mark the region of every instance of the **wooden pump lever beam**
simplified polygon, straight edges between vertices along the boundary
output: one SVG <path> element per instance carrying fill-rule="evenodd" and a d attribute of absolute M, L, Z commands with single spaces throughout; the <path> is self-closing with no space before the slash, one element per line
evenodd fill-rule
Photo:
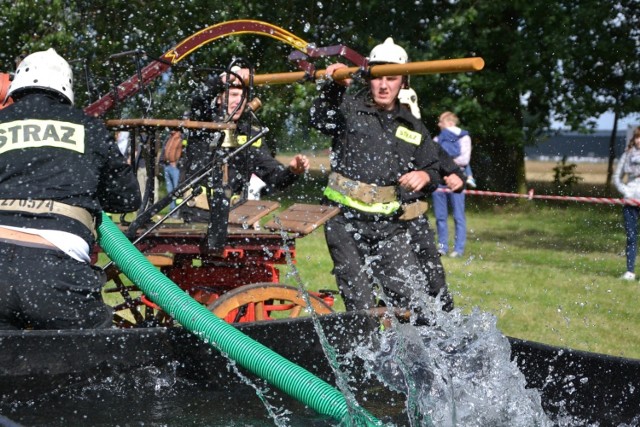
<path fill-rule="evenodd" d="M 473 72 L 482 70 L 484 66 L 484 60 L 480 57 L 413 62 L 405 64 L 393 64 L 373 65 L 368 70 L 368 75 L 372 77 L 376 77 L 396 75 L 415 75 L 464 72 Z M 302 71 L 298 72 L 288 72 L 268 74 L 258 74 L 254 76 L 253 83 L 257 85 L 289 84 L 303 81 L 310 78 L 315 79 L 321 79 L 326 77 L 326 70 L 316 70 L 313 76 L 309 76 L 306 72 Z M 361 70 L 359 67 L 348 67 L 334 71 L 333 79 L 339 80 L 349 78 L 354 74 Z"/>
<path fill-rule="evenodd" d="M 118 129 L 122 129 L 142 127 L 157 127 L 195 129 L 218 130 L 236 129 L 236 123 L 229 123 L 209 122 L 173 119 L 146 119 L 118 119 L 106 120 L 105 124 L 109 128 Z"/>

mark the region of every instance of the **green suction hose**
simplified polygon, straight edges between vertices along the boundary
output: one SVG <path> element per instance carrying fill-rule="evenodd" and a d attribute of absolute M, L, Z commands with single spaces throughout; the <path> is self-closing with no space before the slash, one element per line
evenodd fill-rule
<path fill-rule="evenodd" d="M 102 222 L 98 230 L 98 242 L 107 255 L 116 263 L 122 272 L 152 300 L 187 329 L 206 342 L 225 354 L 237 363 L 281 390 L 312 408 L 317 412 L 343 422 L 349 418 L 349 408 L 343 395 L 329 384 L 247 336 L 212 313 L 192 298 L 153 266 L 135 247 L 104 212 Z M 364 417 L 357 425 L 368 426 L 382 426 L 382 422 L 366 412 Z"/>

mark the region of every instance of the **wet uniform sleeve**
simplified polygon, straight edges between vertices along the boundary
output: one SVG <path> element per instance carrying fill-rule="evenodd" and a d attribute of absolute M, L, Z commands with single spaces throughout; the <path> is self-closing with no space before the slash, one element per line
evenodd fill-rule
<path fill-rule="evenodd" d="M 197 121 L 213 121 L 213 113 L 211 103 L 218 94 L 223 89 L 221 79 L 216 75 L 204 82 L 194 91 L 191 102 L 191 119 Z"/>
<path fill-rule="evenodd" d="M 299 175 L 294 174 L 289 168 L 278 161 L 264 148 L 251 149 L 255 151 L 254 156 L 254 168 L 253 172 L 268 185 L 267 191 L 275 189 L 276 190 L 281 190 L 293 184 L 299 177 Z"/>
<path fill-rule="evenodd" d="M 140 191 L 136 177 L 131 166 L 126 161 L 119 151 L 114 141 L 110 141 L 107 156 L 106 162 L 101 170 L 97 192 L 97 196 L 103 210 L 114 213 L 123 213 L 135 211 L 141 206 L 141 198 Z"/>
<path fill-rule="evenodd" d="M 430 182 L 420 191 L 426 193 L 434 192 L 441 180 L 441 177 L 439 172 L 440 166 L 438 151 L 439 145 L 433 142 L 428 132 L 424 126 L 421 126 L 421 132 L 423 136 L 423 141 L 418 148 L 415 155 L 416 169 L 426 172 L 430 178 Z"/>
<path fill-rule="evenodd" d="M 207 130 L 195 129 L 191 129 L 187 136 L 187 148 L 182 157 L 181 182 L 188 178 L 195 172 L 206 166 L 212 160 L 212 149 L 210 145 L 213 139 L 214 132 Z M 190 119 L 196 121 L 203 121 L 208 122 L 215 121 L 215 113 L 212 106 L 213 101 L 217 95 L 222 89 L 222 84 L 218 76 L 214 76 L 206 82 L 199 85 L 194 92 L 192 96 L 190 110 Z"/>

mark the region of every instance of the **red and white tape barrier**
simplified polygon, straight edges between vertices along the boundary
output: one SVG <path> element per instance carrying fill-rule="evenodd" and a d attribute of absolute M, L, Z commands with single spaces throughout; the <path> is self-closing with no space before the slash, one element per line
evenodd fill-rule
<path fill-rule="evenodd" d="M 550 200 L 572 201 L 586 203 L 618 205 L 625 205 L 640 206 L 640 199 L 612 198 L 587 197 L 579 196 L 537 195 L 535 195 L 533 188 L 526 193 L 528 194 L 486 191 L 480 190 L 464 190 L 464 194 L 482 196 L 484 196 L 518 198 L 525 198 L 531 200 L 535 199 Z M 435 191 L 447 192 L 451 191 L 447 189 L 440 188 Z"/>

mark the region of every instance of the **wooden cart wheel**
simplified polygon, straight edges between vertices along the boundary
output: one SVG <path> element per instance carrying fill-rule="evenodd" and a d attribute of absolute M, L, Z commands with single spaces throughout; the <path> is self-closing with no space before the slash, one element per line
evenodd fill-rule
<path fill-rule="evenodd" d="M 282 318 L 294 318 L 308 315 L 307 304 L 299 289 L 294 287 L 275 283 L 257 283 L 239 287 L 223 294 L 206 308 L 229 323 L 258 321 Z M 309 293 L 310 304 L 316 314 L 322 315 L 331 313 L 335 311 L 319 296 Z"/>
<path fill-rule="evenodd" d="M 168 327 L 175 326 L 175 321 L 168 315 L 145 297 L 141 291 L 129 281 L 129 279 L 113 265 L 106 270 L 107 280 L 103 293 L 108 294 L 115 293 L 120 295 L 119 302 L 112 303 L 110 297 L 105 297 L 105 302 L 113 307 L 114 315 L 114 324 L 119 327 L 124 328 L 146 327 L 153 326 L 164 326 Z"/>

